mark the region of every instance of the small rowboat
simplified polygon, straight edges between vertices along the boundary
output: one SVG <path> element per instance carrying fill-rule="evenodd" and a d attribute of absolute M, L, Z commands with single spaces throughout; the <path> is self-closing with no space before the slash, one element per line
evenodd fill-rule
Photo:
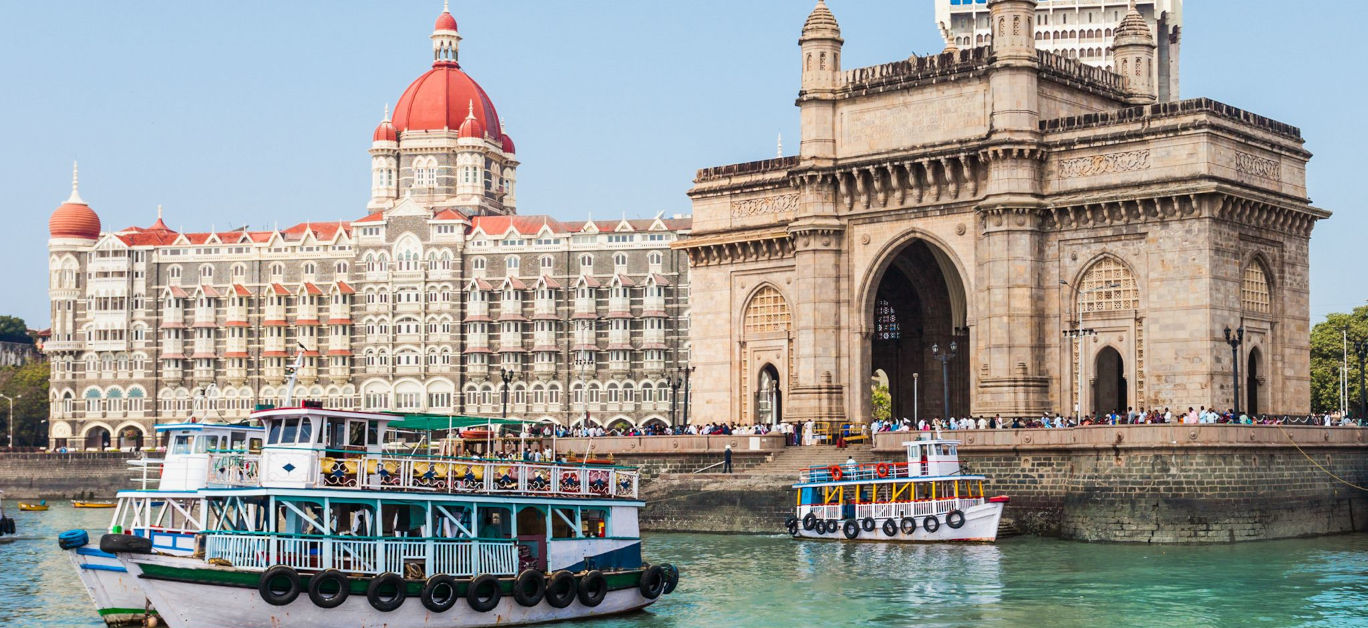
<path fill-rule="evenodd" d="M 115 506 L 114 502 L 102 501 L 79 501 L 73 500 L 72 504 L 74 508 L 114 508 Z"/>
<path fill-rule="evenodd" d="M 49 507 L 44 500 L 37 503 L 20 502 L 18 505 L 19 511 L 47 511 Z"/>
<path fill-rule="evenodd" d="M 486 440 L 490 439 L 492 435 L 489 430 L 479 429 L 461 430 L 460 437 L 464 440 Z"/>

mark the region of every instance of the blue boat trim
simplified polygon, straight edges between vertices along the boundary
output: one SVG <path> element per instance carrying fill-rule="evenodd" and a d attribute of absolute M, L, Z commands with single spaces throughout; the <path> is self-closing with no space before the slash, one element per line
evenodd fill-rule
<path fill-rule="evenodd" d="M 82 547 L 75 549 L 78 555 L 103 557 L 113 559 L 118 558 L 113 554 L 92 548 Z"/>
<path fill-rule="evenodd" d="M 83 569 L 88 570 L 108 571 L 112 572 L 127 573 L 127 569 L 122 566 L 111 566 L 95 564 L 83 564 L 79 566 Z"/>

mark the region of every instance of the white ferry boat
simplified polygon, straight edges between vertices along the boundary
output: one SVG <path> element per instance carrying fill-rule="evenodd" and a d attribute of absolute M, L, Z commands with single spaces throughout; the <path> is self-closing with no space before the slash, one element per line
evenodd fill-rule
<path fill-rule="evenodd" d="M 621 613 L 644 608 L 677 586 L 677 568 L 643 563 L 637 522 L 639 474 L 633 469 L 603 465 L 487 460 L 398 453 L 384 447 L 396 415 L 304 408 L 261 410 L 252 415 L 267 431 L 261 453 L 209 453 L 207 487 L 196 492 L 204 501 L 205 526 L 194 536 L 196 551 L 189 556 L 159 551 L 149 539 L 128 533 L 102 536 L 100 551 L 115 555 L 169 626 L 516 625 Z"/>
<path fill-rule="evenodd" d="M 907 461 L 866 464 L 838 464 L 808 468 L 793 487 L 797 490 L 796 512 L 784 522 L 788 531 L 794 538 L 863 541 L 932 542 L 952 541 L 995 542 L 1002 509 L 1009 500 L 1006 496 L 985 497 L 983 487 L 985 476 L 962 474 L 957 454 L 958 440 L 927 439 L 902 443 L 907 451 Z"/>
<path fill-rule="evenodd" d="M 195 537 L 205 530 L 207 508 L 199 489 L 207 488 L 210 471 L 210 456 L 225 452 L 260 451 L 265 433 L 261 427 L 194 422 L 157 425 L 156 431 L 169 444 L 164 459 L 141 459 L 128 461 L 141 475 L 132 479 L 141 488 L 119 492 L 108 532 L 146 539 L 155 551 L 166 554 L 188 556 L 195 552 Z M 84 530 L 71 530 L 59 536 L 59 545 L 65 549 L 100 616 L 109 625 L 142 624 L 148 614 L 155 614 L 138 582 L 113 554 L 88 546 L 89 540 Z"/>

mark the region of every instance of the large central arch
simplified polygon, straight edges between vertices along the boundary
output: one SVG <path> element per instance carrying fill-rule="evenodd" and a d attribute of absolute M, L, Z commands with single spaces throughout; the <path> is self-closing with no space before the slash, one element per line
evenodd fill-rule
<path fill-rule="evenodd" d="M 888 381 L 892 418 L 966 416 L 971 410 L 970 356 L 972 351 L 965 284 L 959 266 L 942 245 L 918 234 L 911 234 L 887 247 L 863 286 L 862 307 L 864 322 L 856 384 L 864 408 L 870 408 L 871 383 L 877 371 Z M 939 357 L 950 356 L 943 365 Z"/>

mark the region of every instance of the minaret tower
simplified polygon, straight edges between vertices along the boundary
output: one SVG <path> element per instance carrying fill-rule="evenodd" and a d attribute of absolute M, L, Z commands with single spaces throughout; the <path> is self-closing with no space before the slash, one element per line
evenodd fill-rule
<path fill-rule="evenodd" d="M 372 157 L 372 196 L 368 208 L 373 210 L 382 209 L 389 206 L 398 196 L 398 133 L 391 120 L 387 103 L 382 121 L 375 129 L 370 153 Z"/>
<path fill-rule="evenodd" d="M 52 339 L 49 355 L 56 360 L 58 351 L 75 351 L 79 345 L 70 344 L 77 341 L 75 323 L 79 316 L 78 309 L 84 309 L 84 301 L 81 297 L 82 278 L 86 276 L 84 265 L 87 253 L 99 237 L 101 229 L 100 219 L 81 197 L 78 188 L 78 167 L 73 163 L 72 189 L 69 198 L 54 211 L 49 220 L 49 265 Z M 53 411 L 57 411 L 58 405 L 53 404 Z"/>
<path fill-rule="evenodd" d="M 1157 47 L 1153 36 L 1145 20 L 1136 7 L 1135 0 L 1131 0 L 1128 12 L 1116 30 L 1113 47 L 1113 68 L 1124 78 L 1128 102 L 1135 104 L 1150 104 L 1157 100 L 1154 65 Z"/>
<path fill-rule="evenodd" d="M 802 68 L 801 88 L 798 100 L 801 114 L 801 129 L 800 158 L 816 165 L 826 165 L 835 159 L 834 117 L 836 93 L 842 82 L 840 58 L 843 43 L 838 22 L 823 0 L 819 1 L 806 20 L 799 40 Z"/>
<path fill-rule="evenodd" d="M 449 11 L 449 6 L 445 0 L 443 10 L 439 16 L 434 27 L 434 31 L 430 37 L 433 46 L 434 64 L 441 63 L 449 63 L 459 68 L 459 43 L 462 37 L 458 34 L 457 22 Z"/>

